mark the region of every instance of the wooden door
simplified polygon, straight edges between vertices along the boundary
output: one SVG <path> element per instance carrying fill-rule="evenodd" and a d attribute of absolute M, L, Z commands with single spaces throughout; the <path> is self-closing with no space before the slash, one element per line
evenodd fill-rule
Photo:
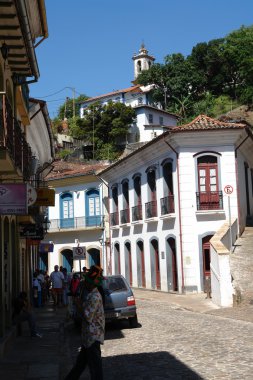
<path fill-rule="evenodd" d="M 159 255 L 158 242 L 155 240 L 152 241 L 152 242 L 154 258 L 154 262 L 156 278 L 156 288 L 160 290 L 161 289 L 160 274 L 160 268 Z"/>
<path fill-rule="evenodd" d="M 175 240 L 172 238 L 169 239 L 169 244 L 171 249 L 171 253 L 172 257 L 171 256 L 172 268 L 172 283 L 173 291 L 178 291 L 178 279 L 177 264 L 176 251 Z"/>
<path fill-rule="evenodd" d="M 219 208 L 219 201 L 218 182 L 217 167 L 217 163 L 202 163 L 198 165 L 198 177 L 200 201 L 200 209 L 215 209 Z"/>

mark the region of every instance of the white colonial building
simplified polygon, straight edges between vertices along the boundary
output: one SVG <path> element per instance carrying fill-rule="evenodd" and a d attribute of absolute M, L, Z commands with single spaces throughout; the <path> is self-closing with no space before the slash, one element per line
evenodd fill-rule
<path fill-rule="evenodd" d="M 210 241 L 222 227 L 228 226 L 231 235 L 225 233 L 225 239 L 222 243 L 229 251 L 237 236 L 244 230 L 247 216 L 252 214 L 253 209 L 252 186 L 253 161 L 252 150 L 253 146 L 251 130 L 245 124 L 227 123 L 212 119 L 204 115 L 200 115 L 189 124 L 171 128 L 166 132 L 124 158 L 102 171 L 99 175 L 109 184 L 110 218 L 110 237 L 112 253 L 112 273 L 122 273 L 132 286 L 165 291 L 188 292 L 204 292 L 206 281 L 212 276 L 213 292 L 220 292 L 224 282 L 228 293 L 222 305 L 230 305 L 233 291 L 228 261 L 223 252 L 218 249 L 210 256 L 211 248 L 218 246 Z M 214 279 L 217 275 L 223 277 L 219 283 Z M 228 188 L 229 198 L 226 192 Z"/>
<path fill-rule="evenodd" d="M 48 184 L 55 189 L 55 206 L 48 207 L 48 215 L 50 222 L 50 227 L 46 236 L 44 242 L 53 245 L 53 252 L 41 252 L 40 268 L 49 270 L 49 272 L 53 271 L 54 265 L 66 267 L 68 272 L 75 271 L 79 271 L 81 267 L 85 266 L 88 268 L 95 263 L 106 269 L 106 234 L 105 229 L 108 222 L 104 215 L 109 213 L 106 210 L 107 188 L 98 176 L 97 178 L 94 171 L 106 167 L 102 164 L 73 163 L 62 161 L 55 161 L 53 170 L 47 177 Z M 73 259 L 73 248 L 79 247 L 85 248 L 86 254 L 86 258 L 80 261 Z"/>
<path fill-rule="evenodd" d="M 103 106 L 111 102 L 120 102 L 135 109 L 136 113 L 136 118 L 133 124 L 129 128 L 129 132 L 127 138 L 127 143 L 129 144 L 139 142 L 146 142 L 151 140 L 165 131 L 165 127 L 177 125 L 177 115 L 162 110 L 160 104 L 154 104 L 150 96 L 150 86 L 142 86 L 134 84 L 130 87 L 87 99 L 87 100 L 80 103 L 80 117 L 82 117 L 86 108 L 99 101 Z M 139 54 L 135 54 L 132 58 L 134 62 L 134 79 L 136 79 L 141 72 L 150 68 L 155 59 L 153 56 L 149 55 L 143 44 L 139 50 Z"/>

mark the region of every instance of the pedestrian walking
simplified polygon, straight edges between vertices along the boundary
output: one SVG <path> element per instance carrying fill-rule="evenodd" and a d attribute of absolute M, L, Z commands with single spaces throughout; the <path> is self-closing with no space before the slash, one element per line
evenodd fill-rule
<path fill-rule="evenodd" d="M 38 273 L 37 279 L 39 280 L 41 287 L 41 306 L 43 306 L 46 302 L 46 285 L 44 272 L 43 270 L 39 270 L 39 275 Z"/>
<path fill-rule="evenodd" d="M 78 288 L 80 283 L 80 279 L 77 273 L 74 273 L 72 278 L 70 281 L 68 296 L 68 312 L 70 317 L 74 317 L 75 314 L 76 316 L 76 305 L 75 298 L 77 295 Z"/>
<path fill-rule="evenodd" d="M 97 287 L 100 286 L 103 278 L 102 275 L 102 271 L 94 271 L 90 270 L 85 276 L 84 285 L 88 293 L 86 299 L 81 305 L 82 317 L 82 346 L 77 358 L 74 366 L 64 380 L 78 380 L 87 365 L 88 366 L 92 380 L 103 380 L 102 362 L 100 345 L 104 343 L 104 338 L 105 320 L 102 299 Z"/>
<path fill-rule="evenodd" d="M 69 279 L 68 275 L 67 270 L 66 268 L 63 268 L 62 272 L 64 277 L 63 284 L 63 293 L 62 295 L 63 305 L 66 306 L 68 305 L 68 294 L 69 288 L 68 290 L 69 286 Z"/>
<path fill-rule="evenodd" d="M 59 266 L 57 265 L 54 266 L 54 270 L 50 275 L 50 280 L 52 284 L 52 295 L 55 307 L 56 305 L 60 306 L 62 303 L 62 296 L 63 286 L 64 276 L 62 272 L 60 271 L 59 270 Z"/>
<path fill-rule="evenodd" d="M 33 305 L 38 308 L 39 307 L 41 307 L 42 303 L 41 283 L 39 279 L 38 280 L 38 276 L 37 272 L 34 272 L 33 277 Z"/>

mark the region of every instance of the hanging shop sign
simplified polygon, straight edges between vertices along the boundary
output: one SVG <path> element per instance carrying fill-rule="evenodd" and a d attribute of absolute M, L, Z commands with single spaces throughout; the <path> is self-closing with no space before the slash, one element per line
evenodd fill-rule
<path fill-rule="evenodd" d="M 36 189 L 37 193 L 37 199 L 35 205 L 36 206 L 54 206 L 55 204 L 55 191 L 54 189 L 44 188 L 38 188 Z"/>
<path fill-rule="evenodd" d="M 10 184 L 2 183 L 0 186 L 0 215 L 26 215 L 28 206 L 27 205 L 27 184 Z"/>
<path fill-rule="evenodd" d="M 43 227 L 33 224 L 26 224 L 28 225 L 20 226 L 20 237 L 23 238 L 27 238 L 35 240 L 43 240 L 44 236 L 44 232 Z"/>
<path fill-rule="evenodd" d="M 52 243 L 40 243 L 39 247 L 39 251 L 40 253 L 44 253 L 53 252 L 54 250 L 54 244 Z"/>
<path fill-rule="evenodd" d="M 86 249 L 83 245 L 83 247 L 79 246 L 77 247 L 73 247 L 73 259 L 76 260 L 82 260 L 86 258 Z"/>
<path fill-rule="evenodd" d="M 34 188 L 29 184 L 27 184 L 27 201 L 28 207 L 33 205 L 35 202 L 37 198 L 37 193 L 35 189 L 36 188 Z"/>

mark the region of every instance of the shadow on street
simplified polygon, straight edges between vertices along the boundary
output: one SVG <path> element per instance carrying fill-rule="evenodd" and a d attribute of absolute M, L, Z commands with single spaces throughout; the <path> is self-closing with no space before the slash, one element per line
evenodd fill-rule
<path fill-rule="evenodd" d="M 166 352 L 162 352 L 131 354 L 103 358 L 103 362 L 104 376 L 105 380 L 130 380 L 139 379 L 152 380 L 156 379 L 163 380 L 161 379 L 172 380 L 203 380 L 203 378 L 173 356 Z"/>

